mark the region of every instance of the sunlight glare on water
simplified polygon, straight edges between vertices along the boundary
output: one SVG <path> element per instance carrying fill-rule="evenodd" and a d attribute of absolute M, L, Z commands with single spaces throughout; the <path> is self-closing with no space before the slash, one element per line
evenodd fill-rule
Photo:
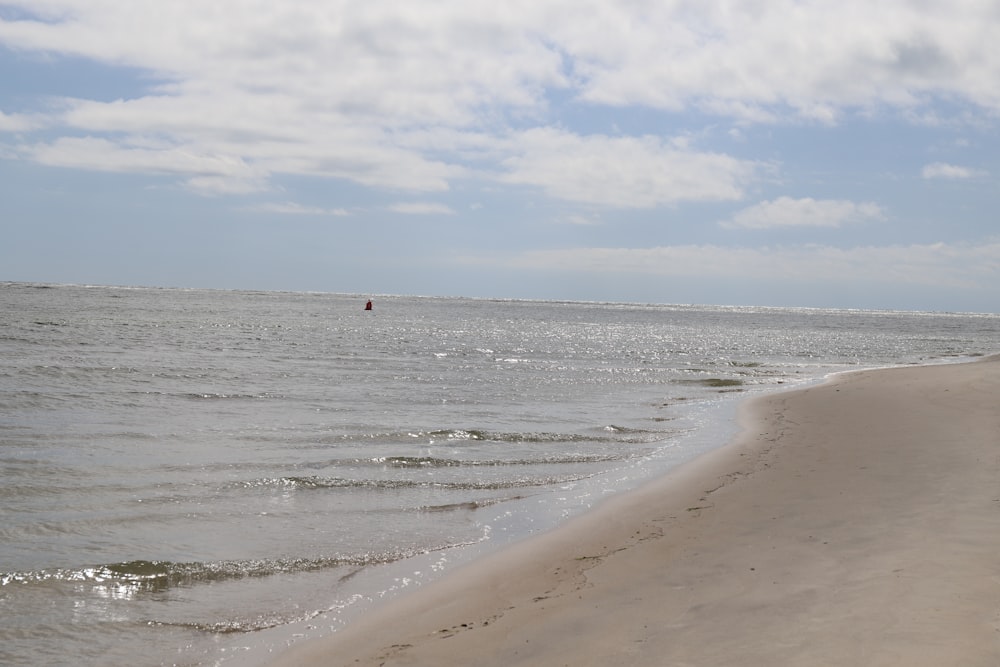
<path fill-rule="evenodd" d="M 731 422 L 719 408 L 749 394 L 816 380 L 831 372 L 865 367 L 958 360 L 995 352 L 1000 318 L 990 315 L 381 297 L 365 312 L 364 298 L 350 295 L 4 284 L 0 284 L 0 610 L 0 664 L 11 665 L 217 664 L 227 642 L 380 594 L 379 568 L 410 574 L 440 571 L 462 547 L 535 532 L 719 442 Z"/>

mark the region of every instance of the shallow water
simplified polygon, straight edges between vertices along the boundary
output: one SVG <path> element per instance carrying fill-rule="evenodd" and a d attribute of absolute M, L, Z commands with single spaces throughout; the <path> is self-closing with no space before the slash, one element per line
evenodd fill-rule
<path fill-rule="evenodd" d="M 1000 316 L 988 315 L 379 297 L 372 312 L 363 311 L 365 296 L 5 284 L 0 284 L 0 659 L 4 665 L 217 664 L 232 641 L 379 593 L 388 580 L 371 574 L 391 563 L 395 572 L 450 561 L 457 548 L 536 531 L 718 442 L 718 407 L 753 392 L 815 380 L 830 372 L 863 367 L 946 361 L 997 352 Z"/>

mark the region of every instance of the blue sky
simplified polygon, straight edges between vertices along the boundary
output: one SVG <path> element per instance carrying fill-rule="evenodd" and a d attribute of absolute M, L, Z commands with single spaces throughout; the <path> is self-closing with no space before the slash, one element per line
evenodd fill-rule
<path fill-rule="evenodd" d="M 999 312 L 1000 308 L 1000 4 L 975 0 L 778 0 L 731 2 L 704 0 L 443 0 L 421 3 L 375 0 L 172 0 L 0 0 L 0 280 L 488 297 Z"/>

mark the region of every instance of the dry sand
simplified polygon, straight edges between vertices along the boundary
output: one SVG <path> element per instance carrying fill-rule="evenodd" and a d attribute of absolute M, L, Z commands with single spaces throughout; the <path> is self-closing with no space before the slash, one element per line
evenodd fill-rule
<path fill-rule="evenodd" d="M 637 491 L 613 499 L 567 525 L 483 559 L 363 617 L 334 636 L 291 647 L 273 666 L 480 666 L 549 665 L 728 666 L 995 666 L 1000 665 L 1000 362 L 993 358 L 975 363 L 891 369 L 845 374 L 826 384 L 750 400 L 742 407 L 743 434 L 734 442 Z"/>

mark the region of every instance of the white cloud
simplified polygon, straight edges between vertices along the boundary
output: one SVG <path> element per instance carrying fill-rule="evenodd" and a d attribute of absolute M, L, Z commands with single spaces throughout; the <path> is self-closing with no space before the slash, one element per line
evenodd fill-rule
<path fill-rule="evenodd" d="M 41 118 L 34 116 L 23 114 L 7 114 L 0 110 L 0 132 L 22 132 L 36 129 L 43 125 Z"/>
<path fill-rule="evenodd" d="M 794 199 L 787 197 L 780 197 L 774 200 L 762 202 L 740 211 L 727 221 L 720 223 L 725 228 L 764 229 L 786 227 L 840 227 L 846 224 L 885 219 L 885 214 L 879 205 L 869 202 L 858 203 L 844 200 L 818 200 L 810 198 Z"/>
<path fill-rule="evenodd" d="M 7 4 L 46 20 L 0 20 L 0 45 L 20 51 L 81 57 L 149 73 L 149 88 L 121 101 L 71 100 L 65 109 L 38 115 L 0 112 L 0 131 L 27 131 L 43 123 L 61 134 L 22 154 L 81 169 L 149 170 L 177 174 L 192 187 L 209 192 L 251 192 L 267 188 L 267 180 L 277 173 L 349 180 L 368 187 L 444 192 L 455 179 L 500 175 L 505 182 L 538 186 L 557 198 L 600 205 L 643 208 L 682 202 L 739 198 L 759 167 L 732 157 L 669 145 L 659 138 L 582 136 L 555 124 L 549 113 L 553 92 L 583 110 L 595 106 L 707 111 L 743 123 L 776 123 L 790 118 L 831 125 L 853 110 L 896 108 L 913 117 L 937 98 L 1000 112 L 1000 48 L 1000 13 L 991 3 L 972 0 L 797 2 L 620 2 L 616 0 L 440 0 L 431 4 L 378 0 L 293 0 L 249 4 L 244 0 L 8 0 Z M 66 152 L 81 133 L 105 142 L 94 166 Z M 429 136 L 448 136 L 447 143 L 426 143 Z"/>
<path fill-rule="evenodd" d="M 80 168 L 102 171 L 140 171 L 150 173 L 187 175 L 187 184 L 196 189 L 217 193 L 247 193 L 265 189 L 265 172 L 230 154 L 205 154 L 174 147 L 133 147 L 120 145 L 107 139 L 90 137 L 75 138 L 65 137 L 48 144 L 37 144 L 23 148 L 37 163 L 50 166 Z"/>
<path fill-rule="evenodd" d="M 648 4 L 639 12 L 632 5 L 597 3 L 556 29 L 556 40 L 573 56 L 583 98 L 611 105 L 642 104 L 667 110 L 696 106 L 718 113 L 740 115 L 753 122 L 766 121 L 769 114 L 793 115 L 833 123 L 841 112 L 850 108 L 919 106 L 932 96 L 957 97 L 993 110 L 1000 108 L 1000 54 L 986 47 L 1000 38 L 1000 17 L 995 6 L 973 0 L 875 3 L 864 0 L 804 3 L 793 0 L 775 0 L 768 2 L 683 2 Z"/>
<path fill-rule="evenodd" d="M 501 162 L 506 172 L 501 178 L 506 182 L 541 187 L 550 195 L 564 200 L 624 208 L 647 208 L 687 201 L 733 200 L 742 197 L 744 185 L 754 179 L 762 165 L 721 154 L 702 152 L 677 147 L 654 136 L 632 137 L 580 136 L 553 128 L 538 128 L 521 133 L 516 139 L 515 155 Z"/>
<path fill-rule="evenodd" d="M 557 222 L 570 225 L 579 226 L 593 226 L 602 224 L 601 218 L 591 213 L 586 214 L 578 213 L 571 213 L 573 214 L 568 214 L 558 219 Z"/>
<path fill-rule="evenodd" d="M 424 191 L 443 191 L 449 189 L 448 180 L 463 173 L 461 168 L 422 157 L 419 152 L 400 145 L 399 138 L 367 121 L 359 122 L 334 114 L 297 113 L 297 102 L 289 95 L 276 95 L 257 99 L 241 94 L 192 98 L 160 96 L 104 103 L 88 101 L 76 101 L 68 105 L 65 117 L 70 126 L 94 133 L 108 134 L 107 142 L 149 146 L 151 150 L 177 150 L 231 156 L 269 172 L 346 179 L 366 186 Z M 120 170 L 142 169 L 142 164 L 131 166 L 123 162 Z"/>
<path fill-rule="evenodd" d="M 389 209 L 394 212 L 411 215 L 451 215 L 456 214 L 454 210 L 448 206 L 443 204 L 430 202 L 411 202 L 407 203 L 398 203 L 390 206 Z"/>
<path fill-rule="evenodd" d="M 980 244 L 919 244 L 877 247 L 871 246 L 848 248 L 814 245 L 755 248 L 734 248 L 711 245 L 693 245 L 644 248 L 584 248 L 525 252 L 513 258 L 476 258 L 476 263 L 491 262 L 526 269 L 622 273 L 697 279 L 703 275 L 717 279 L 816 282 L 922 285 L 941 287 L 993 289 L 1000 271 L 1000 241 L 994 240 Z"/>
<path fill-rule="evenodd" d="M 282 203 L 263 203 L 246 209 L 254 211 L 294 215 L 321 216 L 346 216 L 350 214 L 346 209 L 340 208 L 327 208 L 311 206 L 306 206 L 293 202 L 286 202 Z"/>
<path fill-rule="evenodd" d="M 264 100 L 274 94 L 292 93 L 305 112 L 377 117 L 389 126 L 431 123 L 458 125 L 474 122 L 479 109 L 494 106 L 535 106 L 544 87 L 567 85 L 561 54 L 530 27 L 539 14 L 526 2 L 497 3 L 445 0 L 429 5 L 411 5 L 385 0 L 337 0 L 322 3 L 306 0 L 248 4 L 243 0 L 175 0 L 167 4 L 154 0 L 95 0 L 82 5 L 75 0 L 49 0 L 45 3 L 71 17 L 59 22 L 0 21 L 0 40 L 20 49 L 58 52 L 147 69 L 167 78 L 169 94 L 196 97 L 216 90 L 226 96 L 242 92 Z M 19 3 L 29 13 L 40 4 L 34 0 Z"/>
<path fill-rule="evenodd" d="M 924 166 L 921 173 L 924 179 L 939 179 L 958 180 L 974 178 L 984 175 L 986 173 L 975 169 L 938 162 L 930 164 Z"/>

